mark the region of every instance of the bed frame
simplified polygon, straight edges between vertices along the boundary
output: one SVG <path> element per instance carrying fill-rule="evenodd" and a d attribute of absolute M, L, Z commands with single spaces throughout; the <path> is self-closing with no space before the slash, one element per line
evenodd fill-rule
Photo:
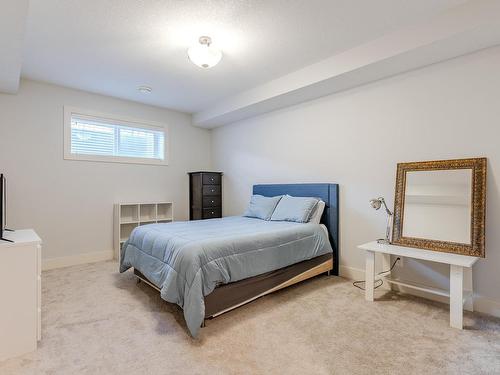
<path fill-rule="evenodd" d="M 205 297 L 205 319 L 213 318 L 243 305 L 263 296 L 292 285 L 324 273 L 338 275 L 339 265 L 339 188 L 338 184 L 318 183 L 320 184 L 287 184 L 253 185 L 253 193 L 268 197 L 287 194 L 294 196 L 315 197 L 321 198 L 325 203 L 325 208 L 320 222 L 327 227 L 333 252 L 277 270 L 236 282 L 219 286 L 210 294 Z M 134 273 L 138 278 L 160 292 L 160 289 L 141 273 L 134 269 Z"/>

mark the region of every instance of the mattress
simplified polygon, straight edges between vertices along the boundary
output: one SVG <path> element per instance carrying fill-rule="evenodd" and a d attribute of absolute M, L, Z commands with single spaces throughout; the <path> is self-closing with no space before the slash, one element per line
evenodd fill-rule
<path fill-rule="evenodd" d="M 196 336 L 205 316 L 204 296 L 209 295 L 217 286 L 234 282 L 286 267 L 299 262 L 333 252 L 327 234 L 320 224 L 266 221 L 258 219 L 235 216 L 217 219 L 146 225 L 136 228 L 122 248 L 120 264 L 120 272 L 124 272 L 132 266 L 143 274 L 161 290 L 161 297 L 168 302 L 175 303 L 182 307 L 187 326 L 192 335 Z"/>

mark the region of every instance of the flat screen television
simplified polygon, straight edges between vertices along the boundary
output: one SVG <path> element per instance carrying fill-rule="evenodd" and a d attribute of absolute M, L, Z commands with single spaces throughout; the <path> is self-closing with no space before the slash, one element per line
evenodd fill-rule
<path fill-rule="evenodd" d="M 7 186 L 5 176 L 2 174 L 0 174 L 0 240 L 11 242 L 14 242 L 5 238 L 4 237 L 4 232 L 9 230 L 7 229 L 6 228 L 6 208 L 7 210 L 6 204 Z"/>

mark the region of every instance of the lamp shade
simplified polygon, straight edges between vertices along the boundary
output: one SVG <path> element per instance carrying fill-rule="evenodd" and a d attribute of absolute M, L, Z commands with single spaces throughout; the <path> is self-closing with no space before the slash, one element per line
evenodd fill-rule
<path fill-rule="evenodd" d="M 380 208 L 382 204 L 381 200 L 379 199 L 371 199 L 370 202 L 371 207 L 375 209 L 376 210 L 380 209 Z"/>
<path fill-rule="evenodd" d="M 198 45 L 189 48 L 187 52 L 189 58 L 191 62 L 200 67 L 205 69 L 210 68 L 214 66 L 219 63 L 222 57 L 222 52 L 218 49 L 212 46 L 211 45 L 211 39 L 208 37 L 200 37 Z"/>

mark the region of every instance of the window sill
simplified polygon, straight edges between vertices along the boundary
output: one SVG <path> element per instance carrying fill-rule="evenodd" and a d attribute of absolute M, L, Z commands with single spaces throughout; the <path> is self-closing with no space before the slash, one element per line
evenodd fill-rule
<path fill-rule="evenodd" d="M 166 160 L 153 159 L 135 158 L 120 157 L 110 156 L 86 155 L 80 154 L 65 154 L 64 157 L 65 160 L 81 161 L 100 162 L 110 163 L 133 164 L 149 165 L 162 166 L 168 166 L 168 161 Z"/>

